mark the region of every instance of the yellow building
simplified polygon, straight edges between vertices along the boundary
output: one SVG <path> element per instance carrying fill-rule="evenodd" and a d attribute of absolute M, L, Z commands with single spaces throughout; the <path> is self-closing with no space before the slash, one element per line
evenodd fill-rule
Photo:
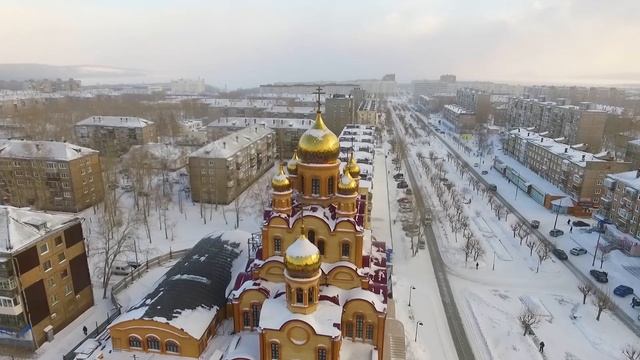
<path fill-rule="evenodd" d="M 257 258 L 237 280 L 229 300 L 236 332 L 248 339 L 255 338 L 250 332 L 257 332 L 258 348 L 254 356 L 264 360 L 287 359 L 382 359 L 386 313 L 386 263 L 384 243 L 372 243 L 364 228 L 368 205 L 366 195 L 359 192 L 360 169 L 353 158 L 342 167 L 339 159 L 340 147 L 339 138 L 324 125 L 322 114 L 318 110 L 314 126 L 303 134 L 294 155 L 272 180 L 272 206 L 266 213 L 262 230 L 261 245 Z M 245 350 L 235 353 L 231 350 L 227 359 L 248 359 Z"/>

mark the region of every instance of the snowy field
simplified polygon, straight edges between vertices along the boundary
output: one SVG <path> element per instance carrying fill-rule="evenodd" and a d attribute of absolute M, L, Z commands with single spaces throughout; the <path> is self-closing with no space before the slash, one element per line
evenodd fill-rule
<path fill-rule="evenodd" d="M 465 255 L 461 248 L 464 241 L 461 236 L 453 234 L 449 221 L 435 196 L 435 190 L 423 173 L 421 184 L 428 201 L 434 209 L 435 220 L 433 225 L 442 255 L 448 267 L 449 277 L 466 330 L 478 359 L 599 359 L 622 359 L 622 348 L 629 344 L 637 344 L 638 337 L 608 312 L 603 313 L 599 321 L 595 320 L 597 309 L 592 303 L 593 295 L 589 296 L 585 305 L 582 304 L 582 295 L 576 287 L 581 283 L 555 256 L 541 263 L 538 273 L 538 258 L 514 235 L 509 225 L 516 219 L 513 215 L 498 220 L 481 192 L 474 192 L 468 182 L 468 174 L 463 180 L 452 161 L 442 160 L 446 176 L 466 201 L 471 202 L 463 207 L 472 232 L 486 252 L 478 261 L 478 271 L 474 262 L 465 263 Z M 415 173 L 422 170 L 416 153 L 432 151 L 439 157 L 446 159 L 447 148 L 435 138 L 421 132 L 415 140 L 404 134 L 408 144 L 411 163 Z M 517 317 L 526 307 L 541 317 L 541 323 L 533 328 L 537 337 L 524 336 Z M 553 227 L 552 214 L 521 193 L 515 205 L 535 209 L 534 205 L 543 209 L 534 215 L 542 221 L 544 232 Z M 412 281 L 423 283 L 422 274 L 429 270 L 428 256 L 424 250 L 415 255 L 422 260 L 422 267 L 415 270 Z M 562 236 L 558 242 L 567 242 L 567 251 L 574 246 L 568 243 L 577 240 L 578 233 Z M 537 351 L 537 339 L 543 340 L 546 344 L 544 357 Z M 498 188 L 509 190 L 506 181 L 494 178 Z M 420 309 L 433 305 L 418 295 Z M 411 245 L 397 242 L 394 251 L 399 253 L 402 245 L 407 249 Z M 578 261 L 588 261 L 588 255 L 583 255 Z M 484 165 L 487 170 L 489 165 L 486 160 Z M 607 268 L 612 279 L 612 269 Z M 435 286 L 429 291 L 438 291 Z M 423 347 L 428 348 L 423 340 Z"/>

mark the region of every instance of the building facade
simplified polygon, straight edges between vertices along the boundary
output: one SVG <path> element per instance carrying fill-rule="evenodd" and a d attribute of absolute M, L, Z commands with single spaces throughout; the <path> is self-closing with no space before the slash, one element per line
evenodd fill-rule
<path fill-rule="evenodd" d="M 475 113 L 471 112 L 464 108 L 453 104 L 443 105 L 443 115 L 446 120 L 454 127 L 453 131 L 460 133 L 465 133 L 473 131 L 478 125 Z"/>
<path fill-rule="evenodd" d="M 86 146 L 100 151 L 102 156 L 118 156 L 127 152 L 132 145 L 140 145 L 153 142 L 157 142 L 157 132 L 156 125 L 151 121 L 137 117 L 115 116 L 92 116 L 75 124 L 74 129 L 75 137 L 80 145 Z"/>
<path fill-rule="evenodd" d="M 593 154 L 579 150 L 572 146 L 558 142 L 526 129 L 519 128 L 510 131 L 503 145 L 503 151 L 514 158 L 537 174 L 570 195 L 573 202 L 583 209 L 585 213 L 589 213 L 591 208 L 596 208 L 600 206 L 600 201 L 603 191 L 603 182 L 607 174 L 629 170 L 631 166 L 629 162 L 608 161 L 597 157 Z"/>
<path fill-rule="evenodd" d="M 198 202 L 222 204 L 228 204 L 238 196 L 251 184 L 273 166 L 276 155 L 275 137 L 273 130 L 263 125 L 248 127 L 219 139 L 197 150 L 189 155 L 188 164 L 192 199 Z"/>
<path fill-rule="evenodd" d="M 347 124 L 354 123 L 355 108 L 354 110 L 355 99 L 349 96 L 342 94 L 335 94 L 326 99 L 325 109 L 326 109 L 327 126 L 334 132 L 339 133 L 344 127 Z"/>
<path fill-rule="evenodd" d="M 26 209 L 3 206 L 0 210 L 0 220 L 3 231 L 0 237 L 0 329 L 3 333 L 0 342 L 32 349 L 40 347 L 51 337 L 93 305 L 93 295 L 82 228 L 80 219 L 71 215 L 45 213 Z"/>
<path fill-rule="evenodd" d="M 71 212 L 78 212 L 102 201 L 104 196 L 104 190 L 101 163 L 98 151 L 62 142 L 7 140 L 0 142 L 0 191 L 2 203 L 20 207 L 30 206 L 38 209 Z"/>
<path fill-rule="evenodd" d="M 358 108 L 356 116 L 356 123 L 359 124 L 372 125 L 377 126 L 379 114 L 378 113 L 378 101 L 374 99 L 366 99 L 361 102 Z"/>
<path fill-rule="evenodd" d="M 481 90 L 470 88 L 457 89 L 456 96 L 456 104 L 464 108 L 470 112 L 475 113 L 477 123 L 486 123 L 491 110 L 490 94 Z"/>

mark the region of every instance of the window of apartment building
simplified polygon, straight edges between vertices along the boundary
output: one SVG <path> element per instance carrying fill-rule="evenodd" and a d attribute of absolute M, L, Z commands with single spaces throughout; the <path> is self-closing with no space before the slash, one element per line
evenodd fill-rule
<path fill-rule="evenodd" d="M 50 301 L 52 306 L 57 304 L 59 301 L 59 299 L 57 295 L 56 294 L 52 294 L 50 297 Z"/>
<path fill-rule="evenodd" d="M 60 275 L 61 279 L 65 279 L 69 276 L 68 269 L 64 268 L 66 269 L 63 269 L 60 273 Z"/>
<path fill-rule="evenodd" d="M 596 194 L 600 194 L 601 193 L 601 189 L 600 188 L 596 188 L 598 189 L 595 189 L 594 193 Z"/>
<path fill-rule="evenodd" d="M 81 175 L 85 175 L 86 174 L 86 170 L 83 168 L 81 168 L 81 172 L 80 170 Z"/>
<path fill-rule="evenodd" d="M 66 259 L 65 253 L 63 252 L 62 252 L 57 255 L 58 261 L 58 263 L 61 263 L 65 261 Z"/>
<path fill-rule="evenodd" d="M 25 184 L 24 180 L 20 179 L 17 179 L 16 181 L 16 185 L 23 186 Z"/>
<path fill-rule="evenodd" d="M 62 163 L 58 163 L 58 168 L 61 169 L 66 169 L 68 167 L 66 163 L 60 162 Z"/>
<path fill-rule="evenodd" d="M 92 176 L 89 177 L 89 182 L 93 182 L 94 181 L 94 177 Z"/>
<path fill-rule="evenodd" d="M 73 288 L 72 284 L 65 284 L 64 288 L 65 296 L 67 296 L 73 293 Z"/>
<path fill-rule="evenodd" d="M 69 177 L 69 173 L 67 172 L 62 172 L 60 174 L 62 179 L 63 178 L 67 178 Z"/>
<path fill-rule="evenodd" d="M 47 280 L 47 282 L 49 287 L 52 288 L 56 286 L 56 282 L 54 277 L 52 277 Z"/>
<path fill-rule="evenodd" d="M 21 165 L 19 161 L 13 161 L 13 166 L 16 167 L 20 167 Z"/>
<path fill-rule="evenodd" d="M 39 251 L 40 255 L 46 254 L 49 250 L 48 245 L 49 244 L 45 242 L 40 245 L 39 246 Z"/>
<path fill-rule="evenodd" d="M 51 162 L 47 162 L 46 165 L 47 169 L 54 169 L 55 167 L 55 163 Z"/>
<path fill-rule="evenodd" d="M 64 196 L 65 198 L 69 198 L 71 197 L 71 193 L 69 192 L 64 192 Z M 86 191 L 85 192 L 86 194 Z"/>
<path fill-rule="evenodd" d="M 62 188 L 70 188 L 70 186 L 68 182 L 63 181 L 61 184 L 62 184 Z"/>

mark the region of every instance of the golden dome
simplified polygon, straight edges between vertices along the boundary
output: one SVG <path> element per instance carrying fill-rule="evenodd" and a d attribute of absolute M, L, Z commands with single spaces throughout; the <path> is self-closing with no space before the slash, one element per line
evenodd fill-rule
<path fill-rule="evenodd" d="M 340 146 L 338 137 L 330 130 L 325 125 L 320 112 L 318 110 L 314 125 L 303 134 L 300 139 L 298 145 L 298 152 L 303 162 L 308 163 L 328 163 L 335 162 L 339 156 Z"/>
<path fill-rule="evenodd" d="M 318 248 L 306 238 L 305 234 L 301 234 L 287 249 L 285 255 L 285 267 L 288 275 L 297 278 L 310 278 L 317 275 L 320 265 L 320 256 Z"/>
<path fill-rule="evenodd" d="M 291 183 L 290 181 L 284 172 L 284 165 L 281 163 L 279 167 L 279 171 L 277 175 L 274 176 L 271 183 L 272 185 L 273 190 L 277 192 L 284 192 L 290 190 L 291 190 Z"/>
<path fill-rule="evenodd" d="M 287 163 L 287 167 L 288 173 L 292 175 L 296 175 L 297 173 L 297 164 L 299 160 L 299 158 L 297 154 L 297 150 L 294 150 L 293 156 L 292 157 Z"/>
<path fill-rule="evenodd" d="M 345 168 L 338 184 L 338 193 L 344 195 L 351 195 L 357 192 L 358 188 L 358 184 L 354 178 L 350 175 L 349 171 Z"/>
<path fill-rule="evenodd" d="M 353 149 L 350 154 L 349 160 L 346 166 L 345 167 L 351 176 L 351 177 L 355 179 L 360 178 L 360 173 L 361 171 L 359 166 L 356 161 L 354 154 L 354 153 Z"/>

